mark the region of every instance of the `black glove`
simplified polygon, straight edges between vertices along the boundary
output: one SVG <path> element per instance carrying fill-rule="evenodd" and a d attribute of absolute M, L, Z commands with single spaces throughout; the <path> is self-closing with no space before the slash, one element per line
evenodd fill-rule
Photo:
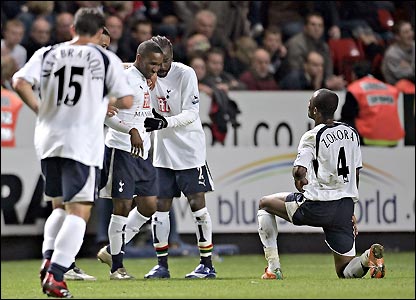
<path fill-rule="evenodd" d="M 146 128 L 146 132 L 150 132 L 155 130 L 159 130 L 167 127 L 168 123 L 165 117 L 164 117 L 156 112 L 156 111 L 153 107 L 152 112 L 155 118 L 151 118 L 147 117 L 144 121 L 144 127 Z"/>

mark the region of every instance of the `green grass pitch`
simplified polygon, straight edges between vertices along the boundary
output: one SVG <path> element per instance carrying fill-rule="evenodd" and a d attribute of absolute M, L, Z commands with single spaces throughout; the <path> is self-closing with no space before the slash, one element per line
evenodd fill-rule
<path fill-rule="evenodd" d="M 386 277 L 382 279 L 371 279 L 368 273 L 363 279 L 338 279 L 335 273 L 332 254 L 281 254 L 282 269 L 285 279 L 281 281 L 260 279 L 266 265 L 263 255 L 245 255 L 223 256 L 214 260 L 214 265 L 217 271 L 218 279 L 185 279 L 184 275 L 194 269 L 199 261 L 199 257 L 170 257 L 169 264 L 172 279 L 152 280 L 143 279 L 144 275 L 156 262 L 156 258 L 125 259 L 125 268 L 137 279 L 129 281 L 109 281 L 109 267 L 93 259 L 77 259 L 77 265 L 88 273 L 97 277 L 97 281 L 68 281 L 68 287 L 74 298 L 100 299 L 215 299 L 224 298 L 233 299 L 280 299 L 284 298 L 309 299 L 415 299 L 415 252 L 406 252 L 398 253 L 385 251 L 385 261 L 387 270 Z M 38 276 L 41 260 L 1 261 L 1 299 L 44 299 L 48 297 L 42 293 Z"/>

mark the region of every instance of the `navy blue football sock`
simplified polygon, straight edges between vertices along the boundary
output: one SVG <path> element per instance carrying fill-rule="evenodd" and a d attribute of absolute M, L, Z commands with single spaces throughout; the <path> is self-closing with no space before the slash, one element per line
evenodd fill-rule
<path fill-rule="evenodd" d="M 212 266 L 212 257 L 210 256 L 206 257 L 201 257 L 200 262 L 200 264 L 202 264 L 206 267 L 210 268 L 211 270 Z"/>
<path fill-rule="evenodd" d="M 168 269 L 168 256 L 158 256 L 158 264 L 161 266 L 166 267 L 164 268 Z"/>
<path fill-rule="evenodd" d="M 113 273 L 120 268 L 123 268 L 123 254 L 121 251 L 120 253 L 116 255 L 112 255 L 112 264 L 111 273 Z"/>
<path fill-rule="evenodd" d="M 68 268 L 61 266 L 55 263 L 52 263 L 49 268 L 48 272 L 54 275 L 55 280 L 58 281 L 63 281 L 64 272 L 65 273 L 66 273 L 68 269 Z"/>

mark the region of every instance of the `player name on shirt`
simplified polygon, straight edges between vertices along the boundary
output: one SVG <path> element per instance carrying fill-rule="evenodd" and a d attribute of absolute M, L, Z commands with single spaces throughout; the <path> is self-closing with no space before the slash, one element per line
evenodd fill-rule
<path fill-rule="evenodd" d="M 73 58 L 77 60 L 83 60 L 79 61 L 79 65 L 87 65 L 86 69 L 90 71 L 92 80 L 103 80 L 104 78 L 105 70 L 99 59 L 91 57 L 92 55 L 90 50 L 86 50 L 84 46 L 82 49 L 76 49 L 79 47 L 66 47 L 55 52 L 50 55 L 46 55 L 46 59 L 44 63 L 45 68 L 44 68 L 42 73 L 42 77 L 50 77 L 52 69 L 55 63 L 59 60 L 67 58 Z M 84 68 L 72 66 L 72 74 L 83 75 Z M 64 66 L 53 74 L 56 75 L 62 70 L 66 67 Z"/>
<path fill-rule="evenodd" d="M 320 141 L 324 143 L 326 147 L 327 148 L 328 148 L 334 143 L 337 141 L 344 140 L 350 140 L 353 142 L 357 141 L 356 140 L 356 135 L 352 130 L 342 129 L 338 129 L 336 130 L 330 131 L 324 134 L 321 139 Z"/>

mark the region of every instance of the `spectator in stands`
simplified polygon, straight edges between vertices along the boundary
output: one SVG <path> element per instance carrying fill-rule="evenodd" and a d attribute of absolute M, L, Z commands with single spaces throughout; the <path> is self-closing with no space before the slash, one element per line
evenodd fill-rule
<path fill-rule="evenodd" d="M 340 21 L 338 12 L 337 1 L 313 1 L 313 10 L 323 16 L 325 27 L 324 38 L 326 42 L 330 39 L 339 39 L 342 37 L 341 32 L 339 25 Z"/>
<path fill-rule="evenodd" d="M 128 58 L 129 63 L 135 60 L 136 58 L 136 51 L 138 46 L 144 41 L 149 40 L 152 36 L 153 32 L 153 28 L 152 24 L 149 20 L 145 20 L 135 19 L 131 27 L 131 39 L 129 40 L 129 44 L 124 46 L 129 47 L 129 51 L 128 51 L 131 55 L 132 56 Z"/>
<path fill-rule="evenodd" d="M 248 36 L 250 33 L 250 24 L 248 18 L 249 7 L 251 1 L 173 1 L 174 9 L 177 15 L 183 23 L 185 28 L 189 28 L 188 32 L 184 34 L 188 35 L 195 31 L 206 34 L 210 38 L 210 42 L 213 46 L 222 48 L 226 44 L 231 45 L 231 42 L 242 36 Z M 214 33 L 210 33 L 212 27 Z M 214 36 L 212 39 L 211 34 Z M 213 22 L 215 23 L 213 28 Z"/>
<path fill-rule="evenodd" d="M 401 79 L 407 79 L 415 83 L 415 49 L 414 30 L 410 22 L 406 21 L 399 21 L 394 26 L 393 31 L 395 40 L 386 50 L 382 63 L 382 71 L 385 81 L 393 85 Z"/>
<path fill-rule="evenodd" d="M 271 57 L 270 71 L 274 76 L 275 80 L 278 82 L 282 77 L 284 75 L 282 66 L 287 54 L 287 49 L 284 45 L 282 41 L 282 36 L 281 31 L 279 27 L 272 26 L 267 28 L 266 29 L 263 34 L 262 43 L 263 48 L 268 51 Z"/>
<path fill-rule="evenodd" d="M 150 21 L 146 20 L 138 20 L 133 23 L 131 31 L 131 34 L 133 38 L 137 45 L 139 45 L 144 41 L 149 40 L 152 36 L 152 30 L 153 32 L 152 24 Z"/>
<path fill-rule="evenodd" d="M 239 78 L 243 72 L 249 69 L 252 59 L 254 52 L 258 47 L 256 41 L 252 38 L 248 36 L 244 36 L 234 41 L 232 49 L 230 52 L 230 57 L 225 60 L 224 65 L 224 70 L 225 70 L 235 76 L 233 77 Z"/>
<path fill-rule="evenodd" d="M 182 42 L 175 45 L 173 47 L 175 58 L 176 61 L 188 64 L 189 58 L 193 56 L 197 53 L 201 54 L 202 53 L 206 53 L 211 47 L 208 37 L 200 33 L 195 33 L 182 40 Z"/>
<path fill-rule="evenodd" d="M 225 55 L 223 50 L 218 48 L 211 48 L 206 55 L 206 63 L 207 71 L 206 80 L 212 82 L 218 89 L 222 90 L 226 93 L 231 90 L 241 90 L 246 88 L 244 84 L 238 80 L 231 74 L 225 71 L 224 70 L 224 59 Z"/>
<path fill-rule="evenodd" d="M 26 62 L 27 56 L 27 52 L 25 48 L 21 45 L 24 35 L 25 29 L 24 25 L 20 20 L 16 19 L 12 19 L 7 21 L 3 29 L 3 38 L 1 41 L 1 48 L 2 54 L 10 54 L 14 59 L 17 64 L 19 70 Z"/>
<path fill-rule="evenodd" d="M 9 90 L 13 90 L 12 86 L 11 85 L 11 79 L 13 75 L 18 69 L 17 64 L 15 60 L 10 54 L 5 54 L 7 55 L 1 55 L 1 87 Z"/>
<path fill-rule="evenodd" d="M 119 17 L 110 15 L 106 17 L 106 22 L 105 27 L 109 30 L 111 38 L 111 43 L 107 49 L 113 52 L 124 62 L 131 62 L 130 58 L 133 56 L 130 49 L 125 46 L 129 43 L 127 39 L 124 35 L 124 26 L 123 22 Z"/>
<path fill-rule="evenodd" d="M 35 51 L 42 47 L 50 44 L 51 32 L 51 24 L 43 17 L 39 17 L 33 21 L 29 37 L 26 43 L 23 43 L 23 45 L 27 51 L 27 59 L 28 61 Z"/>
<path fill-rule="evenodd" d="M 293 36 L 297 34 L 302 31 L 304 24 L 304 19 L 306 15 L 312 11 L 314 1 L 263 1 L 262 10 L 263 17 L 265 21 L 263 25 L 266 28 L 273 25 L 281 28 L 282 34 L 283 42 L 285 42 Z"/>
<path fill-rule="evenodd" d="M 286 44 L 288 51 L 285 70 L 285 72 L 290 72 L 293 70 L 302 70 L 307 54 L 312 51 L 315 51 L 321 54 L 324 58 L 324 71 L 325 85 L 328 89 L 335 90 L 341 90 L 345 87 L 346 83 L 342 76 L 337 76 L 333 74 L 333 64 L 328 44 L 323 40 L 324 28 L 323 17 L 317 13 L 309 13 L 306 17 L 303 31 L 297 34 L 288 40 Z"/>
<path fill-rule="evenodd" d="M 211 48 L 206 54 L 206 65 L 207 73 L 201 82 L 206 84 L 212 88 L 212 100 L 209 115 L 212 122 L 211 127 L 213 138 L 213 142 L 219 142 L 223 145 L 228 131 L 228 123 L 234 126 L 238 123 L 236 118 L 240 111 L 235 101 L 230 98 L 229 93 L 230 90 L 239 90 L 246 89 L 245 84 L 238 80 L 231 74 L 225 71 L 224 70 L 224 62 L 225 54 L 223 50 L 218 48 Z"/>
<path fill-rule="evenodd" d="M 293 70 L 288 74 L 281 79 L 278 83 L 279 88 L 283 90 L 316 90 L 320 89 L 324 87 L 324 59 L 321 54 L 315 51 L 308 52 L 308 54 L 302 70 Z"/>
<path fill-rule="evenodd" d="M 55 44 L 68 41 L 72 39 L 71 27 L 73 23 L 74 19 L 74 15 L 72 13 L 66 12 L 61 12 L 63 13 L 59 13 L 56 17 L 56 21 L 54 26 L 54 30 L 52 34 L 52 40 L 51 44 Z"/>
<path fill-rule="evenodd" d="M 206 63 L 203 55 L 198 55 L 198 54 L 191 57 L 189 65 L 194 69 L 198 80 L 198 88 L 200 92 L 203 92 L 211 98 L 211 104 L 209 112 L 209 116 L 212 123 L 210 124 L 213 140 L 213 144 L 217 143 L 224 144 L 225 139 L 228 131 L 228 122 L 233 126 L 237 126 L 237 116 L 240 112 L 236 102 L 229 97 L 228 92 L 228 87 L 223 84 L 218 84 L 215 80 L 215 76 L 209 76 L 207 73 Z M 222 58 L 223 53 L 221 52 L 217 54 L 218 49 L 214 48 L 211 54 L 220 55 Z M 216 74 L 220 66 L 213 66 Z M 210 62 L 216 65 L 217 65 L 217 62 Z"/>
<path fill-rule="evenodd" d="M 270 55 L 264 48 L 259 48 L 254 51 L 252 62 L 250 69 L 244 72 L 239 78 L 241 82 L 245 84 L 248 90 L 278 90 L 278 86 L 276 82 L 273 77 L 273 73 L 270 73 L 270 68 L 271 60 Z"/>
<path fill-rule="evenodd" d="M 228 57 L 228 52 L 230 48 L 230 41 L 226 38 L 224 36 L 221 32 L 217 27 L 217 17 L 212 11 L 204 9 L 197 12 L 195 16 L 193 24 L 190 28 L 186 36 L 187 37 L 195 33 L 199 33 L 205 35 L 208 39 L 212 47 L 221 48 L 225 50 Z"/>
<path fill-rule="evenodd" d="M 371 74 L 378 79 L 383 81 L 384 77 L 381 71 L 381 63 L 384 55 L 385 49 L 385 43 L 382 39 L 378 38 L 372 29 L 368 27 L 367 29 L 359 28 L 354 31 L 354 37 L 357 43 L 362 50 L 365 58 L 367 60 L 370 62 L 372 67 Z"/>
<path fill-rule="evenodd" d="M 1 117 L 2 115 L 1 124 L 1 147 L 16 147 L 16 142 L 15 131 L 18 118 L 20 110 L 23 105 L 23 103 L 19 96 L 14 92 L 11 86 L 11 79 L 13 74 L 17 71 L 17 67 L 16 63 L 13 58 L 9 55 L 1 56 Z"/>
<path fill-rule="evenodd" d="M 16 17 L 22 21 L 25 27 L 25 32 L 24 37 L 22 42 L 27 43 L 31 30 L 34 20 L 39 17 L 43 17 L 49 22 L 52 27 L 55 22 L 55 16 L 53 11 L 56 1 L 27 1 L 24 5 L 24 10 Z"/>
<path fill-rule="evenodd" d="M 204 93 L 211 97 L 213 96 L 213 88 L 212 88 L 204 81 L 207 73 L 205 60 L 203 55 L 195 55 L 189 59 L 189 66 L 191 66 L 194 70 L 196 74 L 198 81 L 198 87 L 199 91 Z"/>
<path fill-rule="evenodd" d="M 355 128 L 359 134 L 362 145 L 375 146 L 396 146 L 400 140 L 404 137 L 404 131 L 399 118 L 398 107 L 399 90 L 395 87 L 387 83 L 381 81 L 375 78 L 370 74 L 371 70 L 371 64 L 367 61 L 357 62 L 353 67 L 353 80 L 348 86 L 345 101 L 341 111 L 341 121 L 346 123 Z"/>
<path fill-rule="evenodd" d="M 12 86 L 11 85 L 11 80 L 14 73 L 18 70 L 17 65 L 14 59 L 11 55 L 7 54 L 8 55 L 2 55 L 1 58 L 1 88 L 4 89 L 13 90 Z"/>

